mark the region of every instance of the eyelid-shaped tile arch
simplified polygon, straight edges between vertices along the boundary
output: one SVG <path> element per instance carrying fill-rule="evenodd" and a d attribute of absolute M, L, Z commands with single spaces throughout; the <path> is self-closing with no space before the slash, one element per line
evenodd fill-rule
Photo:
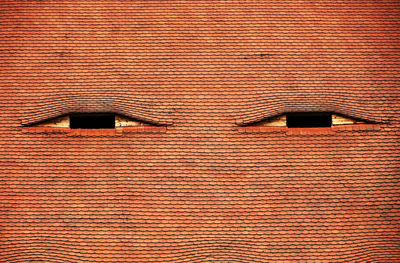
<path fill-rule="evenodd" d="M 37 105 L 33 105 L 28 109 L 23 111 L 23 115 L 20 120 L 21 125 L 27 127 L 50 121 L 69 115 L 77 113 L 88 113 L 99 114 L 110 113 L 133 120 L 139 121 L 156 125 L 163 125 L 167 126 L 173 124 L 172 113 L 174 112 L 167 106 L 159 105 L 154 102 L 122 99 L 114 99 L 116 100 L 111 99 L 97 100 L 61 100 L 57 101 L 57 104 L 48 101 L 37 103 Z"/>
<path fill-rule="evenodd" d="M 282 115 L 286 113 L 305 112 L 328 112 L 376 123 L 390 123 L 392 116 L 387 115 L 388 109 L 388 105 L 377 106 L 375 100 L 379 101 L 379 96 L 372 97 L 365 93 L 334 92 L 330 89 L 306 89 L 299 87 L 289 87 L 284 92 L 278 93 L 273 89 L 267 87 L 267 91 L 259 92 L 255 95 L 249 95 L 241 100 L 241 101 L 236 107 L 236 111 L 231 113 L 237 126 L 243 126 L 270 118 Z"/>

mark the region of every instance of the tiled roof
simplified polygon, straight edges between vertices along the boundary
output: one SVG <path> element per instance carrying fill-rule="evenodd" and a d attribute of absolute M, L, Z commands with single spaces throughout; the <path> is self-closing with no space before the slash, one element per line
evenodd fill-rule
<path fill-rule="evenodd" d="M 1 1 L 0 55 L 2 60 L 0 72 L 0 201 L 0 262 L 101 262 L 223 263 L 247 262 L 400 262 L 400 206 L 399 202 L 400 150 L 400 87 L 400 4 L 397 0 L 331 1 L 306 0 L 144 1 Z M 24 126 L 72 112 L 111 112 L 161 125 L 110 130 L 67 130 L 60 128 L 28 128 Z M 250 127 L 246 124 L 288 112 L 304 112 L 308 111 L 332 112 L 377 123 L 331 128 Z"/>

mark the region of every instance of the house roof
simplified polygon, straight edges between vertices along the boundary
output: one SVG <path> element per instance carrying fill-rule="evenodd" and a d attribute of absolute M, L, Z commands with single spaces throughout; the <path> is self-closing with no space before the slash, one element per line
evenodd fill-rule
<path fill-rule="evenodd" d="M 2 1 L 0 40 L 2 66 L 0 72 L 0 142 L 1 202 L 0 225 L 2 229 L 0 258 L 3 262 L 256 262 L 400 262 L 399 235 L 399 135 L 400 127 L 399 106 L 399 25 L 400 6 L 398 1 L 316 1 L 282 0 L 262 1 L 172 1 Z M 32 127 L 36 123 L 75 112 L 109 112 L 153 123 L 159 126 L 134 129 L 90 130 Z M 253 126 L 255 122 L 290 112 L 314 112 L 332 112 L 375 123 L 332 128 L 301 129 Z"/>

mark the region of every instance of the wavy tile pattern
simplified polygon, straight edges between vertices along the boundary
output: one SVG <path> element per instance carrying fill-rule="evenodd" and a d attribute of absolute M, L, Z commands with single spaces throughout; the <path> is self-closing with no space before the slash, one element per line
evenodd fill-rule
<path fill-rule="evenodd" d="M 31 262 L 75 262 L 79 263 L 112 262 L 168 263 L 347 262 L 400 262 L 399 209 L 400 134 L 399 95 L 400 4 L 397 0 L 365 1 L 269 0 L 208 1 L 203 0 L 93 1 L 1 1 L 0 56 L 0 228 L 0 262 L 14 263 Z M 304 112 L 308 111 L 333 112 L 378 123 L 372 127 L 354 125 L 334 130 L 285 129 L 240 130 L 238 126 L 288 112 Z M 74 131 L 22 128 L 26 125 L 56 117 L 72 112 L 109 112 L 162 125 L 158 127 L 89 131 Z"/>

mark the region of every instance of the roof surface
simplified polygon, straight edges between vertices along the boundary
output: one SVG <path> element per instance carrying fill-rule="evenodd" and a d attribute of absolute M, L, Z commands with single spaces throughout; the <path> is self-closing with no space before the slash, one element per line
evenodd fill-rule
<path fill-rule="evenodd" d="M 333 1 L 299 0 L 245 1 L 1 1 L 0 137 L 1 207 L 0 262 L 172 262 L 176 263 L 295 262 L 400 262 L 399 211 L 400 99 L 399 78 L 400 3 L 396 0 Z M 101 130 L 78 130 L 66 132 L 24 126 L 72 112 L 111 112 L 161 125 L 155 128 L 124 132 Z M 276 129 L 240 126 L 284 113 L 309 111 L 332 112 L 377 123 L 374 127 L 352 125 L 339 129 Z"/>

